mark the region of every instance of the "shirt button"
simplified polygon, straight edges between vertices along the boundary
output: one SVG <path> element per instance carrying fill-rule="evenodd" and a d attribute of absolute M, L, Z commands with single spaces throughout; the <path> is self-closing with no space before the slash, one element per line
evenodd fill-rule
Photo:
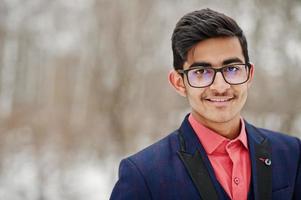
<path fill-rule="evenodd" d="M 240 182 L 240 181 L 238 177 L 236 177 L 234 178 L 234 182 L 237 186 Z"/>

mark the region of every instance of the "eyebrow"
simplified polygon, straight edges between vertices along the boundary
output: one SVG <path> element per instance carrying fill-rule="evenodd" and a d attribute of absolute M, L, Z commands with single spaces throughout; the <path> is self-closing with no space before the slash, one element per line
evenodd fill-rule
<path fill-rule="evenodd" d="M 230 58 L 223 61 L 223 65 L 225 65 L 233 63 L 243 63 L 243 62 L 240 58 L 236 57 L 232 58 Z"/>
<path fill-rule="evenodd" d="M 240 58 L 236 57 L 231 58 L 227 59 L 222 62 L 222 65 L 227 65 L 233 63 L 243 63 L 243 62 Z M 206 62 L 204 62 L 200 61 L 202 62 L 197 62 L 193 63 L 190 67 L 199 66 L 207 67 L 211 67 L 212 65 L 213 64 Z"/>

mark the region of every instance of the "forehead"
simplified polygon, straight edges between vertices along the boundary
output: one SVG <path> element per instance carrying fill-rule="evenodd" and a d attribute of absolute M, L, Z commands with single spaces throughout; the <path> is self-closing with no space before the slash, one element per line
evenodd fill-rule
<path fill-rule="evenodd" d="M 192 64 L 196 62 L 204 62 L 209 63 L 213 66 L 221 66 L 223 62 L 224 61 L 233 58 L 238 58 L 243 61 L 245 61 L 240 43 L 237 37 L 220 37 L 218 38 L 211 38 L 200 42 L 193 47 L 188 53 L 187 60 L 184 64 L 184 68 L 187 68 Z"/>

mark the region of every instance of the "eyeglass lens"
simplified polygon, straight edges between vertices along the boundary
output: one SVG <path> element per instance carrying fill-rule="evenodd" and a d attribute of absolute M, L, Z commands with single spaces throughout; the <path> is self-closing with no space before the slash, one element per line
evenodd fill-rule
<path fill-rule="evenodd" d="M 187 74 L 188 80 L 191 86 L 198 87 L 204 87 L 208 86 L 213 83 L 217 69 L 212 68 L 208 67 L 197 67 L 197 68 L 189 70 Z M 241 65 L 233 65 L 222 67 L 220 70 L 226 82 L 230 84 L 239 84 L 245 82 L 248 78 L 248 67 L 247 69 L 246 65 L 243 65 L 239 64 Z"/>

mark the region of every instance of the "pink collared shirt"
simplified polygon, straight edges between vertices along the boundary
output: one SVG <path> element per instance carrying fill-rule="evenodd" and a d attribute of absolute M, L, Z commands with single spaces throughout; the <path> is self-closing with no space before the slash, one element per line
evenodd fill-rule
<path fill-rule="evenodd" d="M 188 119 L 192 127 L 196 133 L 207 154 L 215 173 L 215 176 L 226 192 L 232 200 L 245 200 L 247 199 L 250 182 L 251 170 L 251 165 L 249 156 L 249 152 L 246 133 L 245 128 L 244 120 L 241 118 L 241 129 L 240 133 L 238 137 L 232 140 L 226 138 L 209 129 L 200 123 L 190 114 Z"/>

